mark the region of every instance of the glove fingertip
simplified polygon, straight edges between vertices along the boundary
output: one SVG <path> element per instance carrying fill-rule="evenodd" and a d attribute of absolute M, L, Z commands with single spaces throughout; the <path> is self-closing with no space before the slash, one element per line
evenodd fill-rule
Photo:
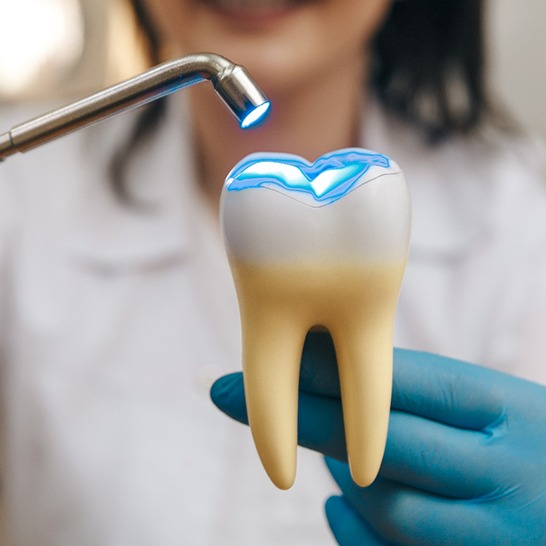
<path fill-rule="evenodd" d="M 352 479 L 350 477 L 350 472 L 348 464 L 345 462 L 340 461 L 331 457 L 325 456 L 324 459 L 326 465 L 329 471 L 340 487 L 348 478 L 352 483 Z"/>
<path fill-rule="evenodd" d="M 328 521 L 337 519 L 341 512 L 346 509 L 346 505 L 341 495 L 332 495 L 326 500 L 325 505 L 325 511 Z"/>
<path fill-rule="evenodd" d="M 229 416 L 241 422 L 247 422 L 247 414 L 242 374 L 238 372 L 223 376 L 215 381 L 210 390 L 210 396 L 213 402 L 218 408 Z"/>
<path fill-rule="evenodd" d="M 325 511 L 329 526 L 339 546 L 385 546 L 385 544 L 368 526 L 347 503 L 343 497 L 339 496 L 332 496 L 325 502 Z"/>

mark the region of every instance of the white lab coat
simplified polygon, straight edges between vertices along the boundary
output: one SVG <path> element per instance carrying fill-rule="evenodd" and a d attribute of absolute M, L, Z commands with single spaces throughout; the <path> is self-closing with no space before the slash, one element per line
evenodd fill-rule
<path fill-rule="evenodd" d="M 172 99 L 167 122 L 153 141 L 140 151 L 131 171 L 133 190 L 155 205 L 147 210 L 119 207 L 113 200 L 107 183 L 106 166 L 116 142 L 127 133 L 133 114 L 127 114 L 24 155 L 13 157 L 0 166 L 0 248 L 2 387 L 5 422 L 5 497 L 13 543 L 18 546 L 316 545 L 333 543 L 322 515 L 322 502 L 334 489 L 318 455 L 300 451 L 297 483 L 291 492 L 279 492 L 267 481 L 246 429 L 223 416 L 209 401 L 208 390 L 212 377 L 240 368 L 240 335 L 236 301 L 217 226 L 196 189 L 183 105 Z M 539 178 L 544 156 L 538 147 L 454 143 L 431 152 L 412 134 L 373 110 L 367 118 L 362 144 L 393 156 L 405 170 L 413 194 L 414 222 L 412 251 L 399 306 L 396 335 L 398 345 L 446 353 L 546 382 L 546 336 L 540 334 L 546 319 L 546 204 Z"/>

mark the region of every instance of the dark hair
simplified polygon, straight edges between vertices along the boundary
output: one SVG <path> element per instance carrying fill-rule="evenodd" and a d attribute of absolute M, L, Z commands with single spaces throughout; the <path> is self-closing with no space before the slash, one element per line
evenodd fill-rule
<path fill-rule="evenodd" d="M 484 0 L 407 0 L 394 3 L 390 15 L 374 41 L 374 63 L 371 84 L 378 98 L 386 110 L 414 126 L 432 143 L 440 141 L 455 135 L 469 133 L 478 126 L 490 109 L 485 80 L 484 23 Z"/>
<path fill-rule="evenodd" d="M 370 85 L 385 110 L 416 128 L 432 145 L 457 135 L 468 134 L 475 130 L 491 110 L 485 83 L 484 24 L 484 0 L 407 0 L 393 3 L 390 13 L 373 41 L 373 63 Z M 125 196 L 124 172 L 130 155 L 158 126 L 165 108 L 161 100 L 148 106 L 137 120 L 135 129 L 130 138 L 116 154 L 112 163 L 112 179 L 118 195 Z M 150 60 L 153 64 L 159 61 L 160 39 L 148 15 L 143 0 L 130 0 L 138 23 L 147 41 Z"/>
<path fill-rule="evenodd" d="M 117 197 L 123 202 L 133 201 L 126 181 L 126 170 L 131 157 L 160 124 L 166 113 L 166 99 L 161 98 L 143 107 L 141 113 L 136 119 L 136 123 L 129 137 L 115 152 L 109 164 L 112 187 Z M 151 65 L 157 65 L 161 60 L 161 42 L 159 36 L 148 14 L 143 2 L 139 0 L 131 0 L 132 5 L 137 23 L 146 41 L 146 47 L 149 61 Z"/>

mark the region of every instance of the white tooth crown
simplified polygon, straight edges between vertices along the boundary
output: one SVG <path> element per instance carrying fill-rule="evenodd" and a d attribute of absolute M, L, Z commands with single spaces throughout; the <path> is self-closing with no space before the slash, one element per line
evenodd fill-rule
<path fill-rule="evenodd" d="M 408 252 L 410 225 L 409 194 L 403 174 L 397 164 L 384 155 L 352 147 L 327 154 L 311 165 L 301 158 L 286 154 L 254 154 L 241 161 L 228 175 L 222 194 L 221 211 L 224 240 L 239 300 L 243 337 L 243 366 L 249 422 L 259 455 L 270 478 L 279 488 L 288 489 L 294 481 L 296 468 L 298 383 L 302 346 L 308 330 L 315 325 L 326 327 L 333 337 L 339 370 L 348 454 L 352 475 L 359 485 L 368 485 L 375 479 L 383 456 L 387 432 L 392 380 L 392 334 L 395 310 Z"/>

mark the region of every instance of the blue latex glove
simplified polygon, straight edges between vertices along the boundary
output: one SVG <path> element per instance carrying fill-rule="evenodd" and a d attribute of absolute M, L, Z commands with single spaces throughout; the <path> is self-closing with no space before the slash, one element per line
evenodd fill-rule
<path fill-rule="evenodd" d="M 476 366 L 433 355 L 401 350 L 395 350 L 393 397 L 390 426 L 385 455 L 378 479 L 369 488 L 358 488 L 351 479 L 345 460 L 346 456 L 335 354 L 328 335 L 310 333 L 304 350 L 300 386 L 299 429 L 300 443 L 327 455 L 327 466 L 342 490 L 342 496 L 329 498 L 326 505 L 326 513 L 334 535 L 341 546 L 362 545 L 546 545 L 546 388 L 538 385 Z M 246 418 L 241 374 L 234 374 L 217 380 L 212 390 L 212 397 L 217 406 L 231 416 L 243 422 Z"/>

